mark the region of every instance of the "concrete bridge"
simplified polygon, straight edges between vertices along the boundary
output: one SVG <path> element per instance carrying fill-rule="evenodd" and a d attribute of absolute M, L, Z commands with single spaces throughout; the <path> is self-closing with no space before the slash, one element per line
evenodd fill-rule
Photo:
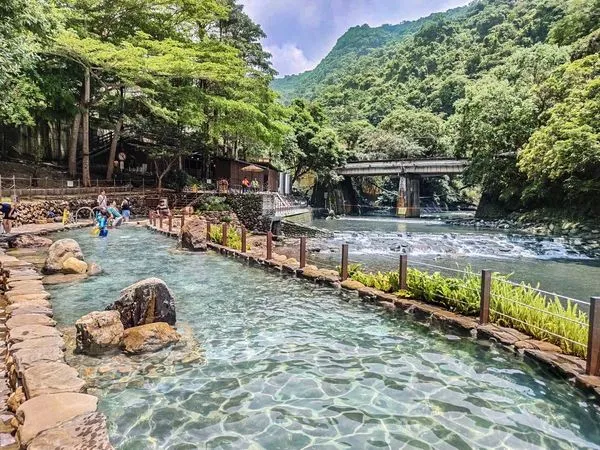
<path fill-rule="evenodd" d="M 390 161 L 369 161 L 351 162 L 336 170 L 338 174 L 346 177 L 361 176 L 398 176 L 400 180 L 398 188 L 399 194 L 397 209 L 397 215 L 404 217 L 420 217 L 420 178 L 462 174 L 468 165 L 468 161 L 459 159 L 431 159 L 410 159 Z"/>

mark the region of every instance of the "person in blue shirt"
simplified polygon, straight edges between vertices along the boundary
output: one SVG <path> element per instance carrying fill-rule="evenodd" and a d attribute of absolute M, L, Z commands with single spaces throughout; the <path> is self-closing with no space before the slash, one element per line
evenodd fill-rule
<path fill-rule="evenodd" d="M 108 222 L 109 216 L 106 208 L 101 208 L 99 212 L 98 212 L 96 216 L 96 220 L 97 226 L 99 230 L 99 237 L 107 237 L 108 233 Z"/>

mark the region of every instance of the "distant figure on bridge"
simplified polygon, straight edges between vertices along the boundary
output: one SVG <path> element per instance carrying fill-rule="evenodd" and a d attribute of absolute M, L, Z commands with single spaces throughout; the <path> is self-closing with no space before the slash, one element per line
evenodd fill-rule
<path fill-rule="evenodd" d="M 12 203 L 2 203 L 0 207 L 0 211 L 2 215 L 2 225 L 5 233 L 10 233 L 12 226 L 12 221 L 16 220 L 17 216 L 18 200 Z"/>
<path fill-rule="evenodd" d="M 102 190 L 97 199 L 97 205 L 100 209 L 104 208 L 106 209 L 108 204 L 108 200 L 104 190 Z"/>

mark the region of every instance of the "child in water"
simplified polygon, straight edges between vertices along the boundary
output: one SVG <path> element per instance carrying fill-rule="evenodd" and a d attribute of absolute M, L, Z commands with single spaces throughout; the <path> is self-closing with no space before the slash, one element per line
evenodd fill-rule
<path fill-rule="evenodd" d="M 99 237 L 107 237 L 108 233 L 108 222 L 109 216 L 107 211 L 106 208 L 101 208 L 96 217 L 97 226 L 99 230 Z"/>

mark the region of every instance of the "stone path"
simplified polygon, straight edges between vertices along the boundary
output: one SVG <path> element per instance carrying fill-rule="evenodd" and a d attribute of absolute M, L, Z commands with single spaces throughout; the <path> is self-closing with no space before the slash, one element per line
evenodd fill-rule
<path fill-rule="evenodd" d="M 83 220 L 75 224 L 71 224 L 63 225 L 62 223 L 58 222 L 42 224 L 28 224 L 13 228 L 10 234 L 0 234 L 0 242 L 7 242 L 14 237 L 25 234 L 42 235 L 54 232 L 74 229 L 91 226 L 92 222 L 88 220 Z"/>
<path fill-rule="evenodd" d="M 96 410 L 98 398 L 85 393 L 85 383 L 79 376 L 77 370 L 66 364 L 64 353 L 65 344 L 61 334 L 55 327 L 56 323 L 53 319 L 49 293 L 44 290 L 41 276 L 32 264 L 7 255 L 0 249 L 0 385 L 0 449 L 16 449 L 20 448 L 46 450 L 61 448 L 70 449 L 112 449 L 108 436 L 105 417 Z M 22 226 L 24 232 L 38 233 L 42 230 L 48 230 L 47 226 Z M 49 229 L 53 231 L 66 228 L 59 224 Z"/>

